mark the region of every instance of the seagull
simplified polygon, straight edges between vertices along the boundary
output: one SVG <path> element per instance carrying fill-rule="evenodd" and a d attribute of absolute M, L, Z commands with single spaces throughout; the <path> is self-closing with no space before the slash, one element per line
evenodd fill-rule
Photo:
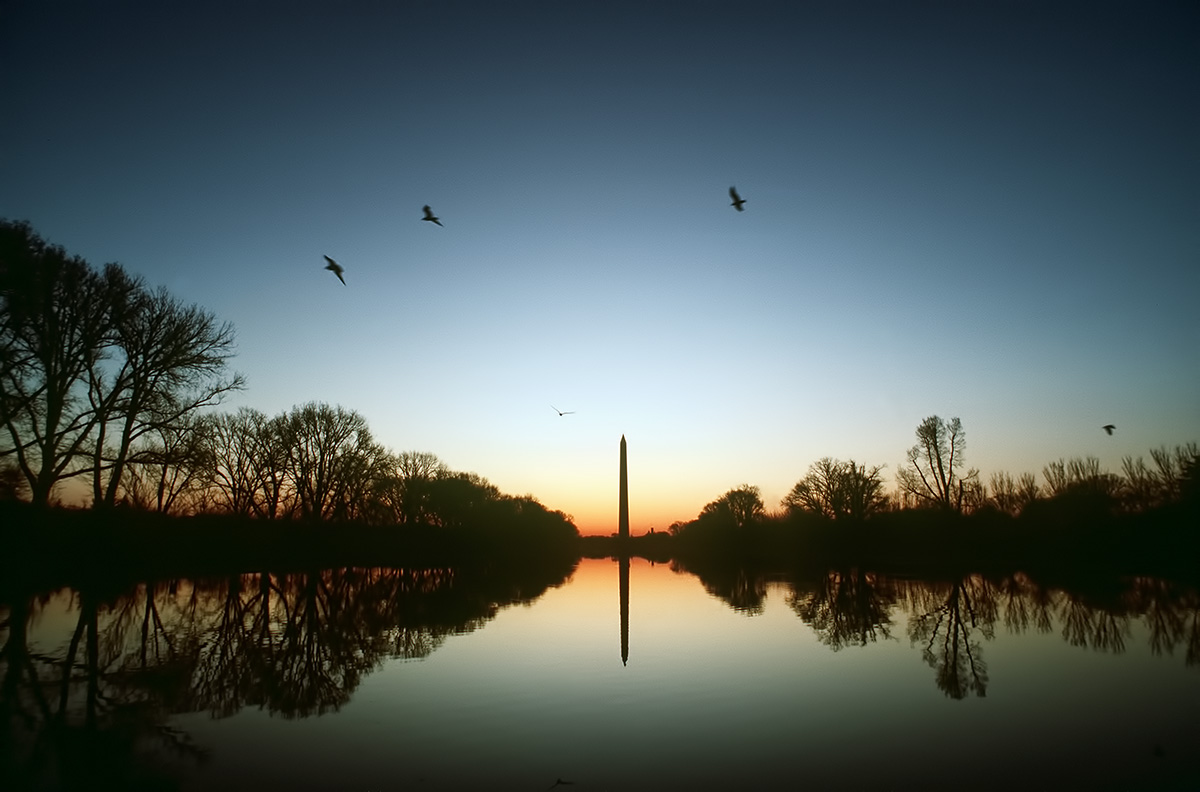
<path fill-rule="evenodd" d="M 558 414 L 561 417 L 568 414 L 574 414 L 575 411 L 562 411 L 552 405 L 552 407 Z"/>
<path fill-rule="evenodd" d="M 1102 427 L 1108 435 L 1112 435 L 1116 425 L 1109 424 Z"/>
<path fill-rule="evenodd" d="M 343 276 L 344 269 L 334 260 L 325 254 L 324 258 L 328 262 L 325 269 L 332 271 L 345 286 L 345 282 Z"/>
<path fill-rule="evenodd" d="M 430 221 L 442 227 L 439 218 L 433 215 L 431 208 L 428 204 L 423 207 L 424 214 L 423 221 Z"/>
<path fill-rule="evenodd" d="M 744 211 L 743 205 L 746 201 L 739 196 L 735 187 L 731 187 L 729 191 L 730 196 L 732 199 L 731 205 L 735 207 L 737 211 L 741 212 Z"/>
<path fill-rule="evenodd" d="M 554 784 L 550 787 L 549 787 L 547 791 L 552 790 L 561 785 L 573 785 L 574 782 L 568 781 L 558 778 Z"/>

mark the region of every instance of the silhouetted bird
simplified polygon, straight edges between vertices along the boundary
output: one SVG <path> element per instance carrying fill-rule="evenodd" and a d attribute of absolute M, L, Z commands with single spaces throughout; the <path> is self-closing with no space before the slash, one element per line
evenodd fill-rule
<path fill-rule="evenodd" d="M 332 271 L 345 286 L 343 275 L 344 270 L 338 263 L 328 256 L 323 256 L 327 262 L 325 269 Z"/>
<path fill-rule="evenodd" d="M 735 187 L 731 187 L 729 191 L 730 196 L 732 199 L 731 205 L 735 207 L 738 212 L 744 211 L 743 205 L 746 201 L 739 196 Z"/>
<path fill-rule="evenodd" d="M 552 407 L 558 414 L 561 417 L 567 414 L 574 414 L 575 411 L 561 411 L 557 408 L 552 405 Z"/>
<path fill-rule="evenodd" d="M 561 785 L 573 785 L 573 782 L 562 780 L 564 779 L 559 778 L 552 786 L 547 789 L 547 792 Z"/>
<path fill-rule="evenodd" d="M 433 215 L 431 208 L 428 204 L 423 207 L 424 214 L 423 221 L 430 221 L 442 227 L 439 218 Z"/>
<path fill-rule="evenodd" d="M 1102 427 L 1108 435 L 1112 435 L 1116 425 L 1109 424 Z"/>

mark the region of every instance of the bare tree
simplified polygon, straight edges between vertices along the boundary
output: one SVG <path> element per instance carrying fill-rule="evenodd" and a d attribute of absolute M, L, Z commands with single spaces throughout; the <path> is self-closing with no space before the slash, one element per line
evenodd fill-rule
<path fill-rule="evenodd" d="M 1112 498 L 1117 497 L 1122 487 L 1120 478 L 1103 470 L 1098 458 L 1089 456 L 1085 458 L 1074 457 L 1069 460 L 1058 460 L 1047 464 L 1043 469 L 1043 475 L 1046 480 L 1048 492 L 1052 498 L 1070 494 L 1089 494 Z"/>
<path fill-rule="evenodd" d="M 811 465 L 806 475 L 797 483 L 783 500 L 781 505 L 789 512 L 805 511 L 820 514 L 831 519 L 861 519 L 883 510 L 887 501 L 879 474 L 884 466 L 867 467 L 858 465 L 853 461 L 844 462 L 826 457 Z"/>
<path fill-rule="evenodd" d="M 1128 507 L 1135 510 L 1151 508 L 1180 500 L 1187 464 L 1200 453 L 1196 443 L 1192 442 L 1169 450 L 1165 446 L 1150 450 L 1153 467 L 1147 465 L 1142 457 L 1125 456 L 1122 460 L 1124 498 Z"/>
<path fill-rule="evenodd" d="M 974 497 L 979 471 L 973 468 L 962 474 L 957 471 L 962 467 L 965 448 L 965 434 L 960 419 L 956 417 L 947 422 L 935 415 L 927 418 L 916 428 L 917 443 L 906 453 L 906 462 L 898 472 L 897 479 L 901 490 L 921 503 L 962 512 L 965 503 L 969 504 Z"/>
<path fill-rule="evenodd" d="M 224 393 L 242 386 L 241 376 L 225 377 L 225 367 L 233 352 L 233 331 L 228 324 L 218 325 L 211 315 L 195 307 L 185 308 L 162 290 L 149 294 L 140 280 L 130 276 L 117 264 L 108 264 L 100 275 L 79 257 L 68 257 L 63 249 L 46 243 L 26 224 L 0 221 L 0 416 L 9 442 L 0 443 L 0 457 L 12 456 L 29 485 L 32 502 L 47 505 L 57 482 L 91 473 L 94 504 L 100 506 L 115 504 L 127 466 L 140 460 L 131 457 L 139 438 L 151 432 L 185 426 L 189 417 L 202 406 L 216 403 Z"/>
<path fill-rule="evenodd" d="M 1010 474 L 1004 471 L 991 474 L 990 483 L 990 496 L 987 501 L 993 507 L 998 510 L 1015 516 L 1038 497 L 1039 491 L 1034 474 L 1026 472 L 1014 480 Z"/>
<path fill-rule="evenodd" d="M 288 473 L 288 446 L 287 415 L 280 415 L 270 419 L 260 411 L 244 407 L 233 414 L 221 414 L 214 417 L 209 435 L 212 464 L 212 487 L 216 503 L 221 510 L 240 515 L 271 519 L 291 517 L 297 511 L 295 490 Z"/>
<path fill-rule="evenodd" d="M 12 456 L 28 485 L 33 504 L 47 506 L 57 482 L 85 473 L 89 439 L 98 420 L 86 397 L 87 372 L 105 355 L 110 338 L 107 284 L 84 260 L 42 240 L 27 223 L 0 221 L 0 416 L 6 436 L 0 447 L 0 457 Z"/>
<path fill-rule="evenodd" d="M 212 463 L 211 478 L 217 503 L 221 509 L 237 515 L 248 516 L 254 513 L 260 480 L 256 474 L 256 468 L 259 463 L 255 439 L 256 430 L 267 423 L 266 415 L 250 408 L 243 407 L 233 414 L 226 413 L 214 416 L 208 438 Z"/>
<path fill-rule="evenodd" d="M 449 468 L 435 455 L 428 452 L 407 451 L 397 454 L 388 455 L 384 464 L 384 471 L 374 484 L 372 503 L 372 517 L 377 522 L 397 524 L 415 524 L 431 522 L 432 496 L 431 482 L 449 473 Z"/>
<path fill-rule="evenodd" d="M 1189 466 L 1194 464 L 1200 456 L 1200 446 L 1194 441 L 1170 450 L 1165 447 L 1150 450 L 1150 454 L 1155 464 L 1157 477 L 1162 498 L 1167 501 L 1175 501 L 1182 497 L 1184 484 Z"/>
<path fill-rule="evenodd" d="M 1157 477 L 1140 456 L 1136 458 L 1127 455 L 1122 458 L 1123 496 L 1126 508 L 1135 511 L 1151 508 L 1159 502 L 1160 495 Z"/>
<path fill-rule="evenodd" d="M 324 404 L 310 403 L 293 409 L 286 417 L 284 428 L 287 451 L 286 469 L 297 495 L 301 516 L 318 519 L 349 519 L 360 515 L 372 483 L 382 471 L 387 453 L 374 442 L 364 418 L 356 412 Z"/>
<path fill-rule="evenodd" d="M 156 426 L 152 434 L 144 435 L 142 445 L 133 451 L 121 489 L 139 508 L 166 513 L 200 511 L 211 484 L 213 467 L 212 444 L 209 436 L 214 421 L 196 416 L 186 416 L 177 424 Z"/>
<path fill-rule="evenodd" d="M 115 348 L 120 354 L 94 375 L 92 392 L 98 397 L 95 403 L 99 416 L 93 475 L 94 505 L 114 506 L 127 465 L 142 461 L 130 455 L 138 439 L 152 432 L 168 432 L 188 426 L 188 421 L 201 408 L 219 403 L 225 395 L 244 386 L 241 375 L 226 375 L 227 363 L 234 353 L 234 332 L 229 323 L 218 323 L 212 314 L 195 306 L 185 306 L 162 289 L 148 294 L 137 280 L 131 294 L 115 310 Z M 106 442 L 110 427 L 116 444 L 110 449 Z M 110 264 L 106 272 L 119 268 Z"/>

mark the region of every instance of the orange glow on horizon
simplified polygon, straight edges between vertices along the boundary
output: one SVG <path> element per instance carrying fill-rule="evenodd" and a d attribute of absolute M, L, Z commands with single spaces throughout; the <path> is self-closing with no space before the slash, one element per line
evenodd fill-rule
<path fill-rule="evenodd" d="M 636 512 L 635 508 L 631 503 L 630 535 L 635 537 L 649 533 L 652 528 L 655 533 L 667 533 L 670 525 L 675 522 L 685 522 L 695 517 L 699 510 L 690 516 L 674 516 L 665 510 L 640 516 Z M 610 512 L 602 515 L 575 516 L 574 523 L 582 536 L 604 536 L 615 535 L 618 531 L 618 522 L 616 510 L 614 507 Z"/>

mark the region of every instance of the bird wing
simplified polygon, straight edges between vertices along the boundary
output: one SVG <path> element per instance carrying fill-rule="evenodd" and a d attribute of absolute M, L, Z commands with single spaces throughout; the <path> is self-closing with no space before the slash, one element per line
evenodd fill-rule
<path fill-rule="evenodd" d="M 323 258 L 327 261 L 329 266 L 334 267 L 339 267 L 336 261 L 324 254 Z"/>
<path fill-rule="evenodd" d="M 737 192 L 735 187 L 731 187 L 729 191 L 731 198 L 735 201 L 741 201 L 740 197 Z"/>
<path fill-rule="evenodd" d="M 432 219 L 433 217 L 430 205 L 424 205 L 423 209 L 426 219 Z"/>

